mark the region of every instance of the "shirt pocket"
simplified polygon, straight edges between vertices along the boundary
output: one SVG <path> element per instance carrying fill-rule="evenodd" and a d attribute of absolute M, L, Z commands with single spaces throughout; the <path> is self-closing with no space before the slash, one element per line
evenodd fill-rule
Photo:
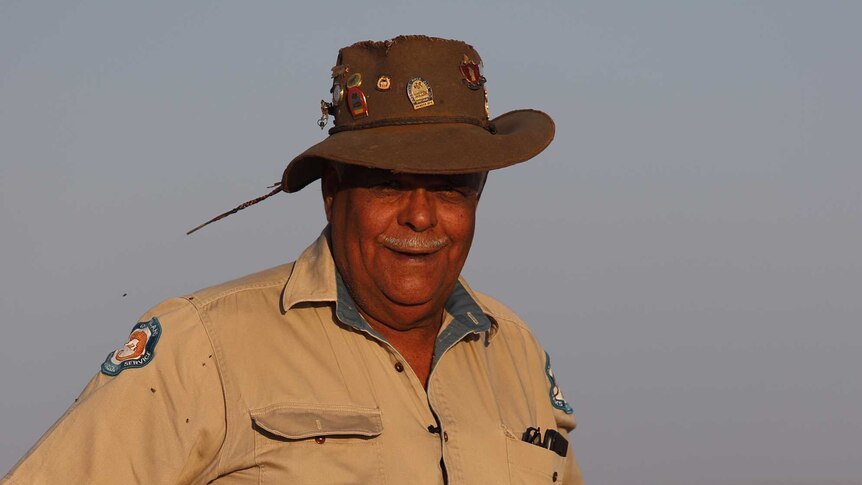
<path fill-rule="evenodd" d="M 565 463 L 565 458 L 552 451 L 542 447 L 519 440 L 507 434 L 506 439 L 506 447 L 510 481 L 511 485 L 521 485 L 547 483 L 560 483 L 564 479 Z"/>
<path fill-rule="evenodd" d="M 379 408 L 337 404 L 305 403 L 281 403 L 250 412 L 255 431 L 255 458 L 261 474 L 260 483 L 317 483 L 334 484 L 385 483 L 383 468 L 381 437 L 383 431 L 382 416 Z"/>

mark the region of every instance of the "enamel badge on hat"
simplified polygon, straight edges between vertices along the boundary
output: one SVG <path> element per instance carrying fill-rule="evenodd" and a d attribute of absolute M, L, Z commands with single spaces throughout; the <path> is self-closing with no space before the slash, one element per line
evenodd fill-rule
<path fill-rule="evenodd" d="M 364 93 L 361 91 L 359 87 L 353 86 L 355 87 L 349 87 L 347 91 L 347 105 L 351 114 L 355 118 L 364 117 L 368 116 L 367 100 Z"/>
<path fill-rule="evenodd" d="M 416 110 L 434 105 L 433 96 L 433 91 L 429 84 L 422 77 L 414 77 L 407 83 L 407 94 L 415 110 Z"/>
<path fill-rule="evenodd" d="M 473 90 L 477 90 L 485 84 L 486 80 L 481 73 L 481 67 L 475 62 L 469 59 L 469 57 L 465 54 L 459 68 L 463 78 L 462 81 L 467 87 Z"/>

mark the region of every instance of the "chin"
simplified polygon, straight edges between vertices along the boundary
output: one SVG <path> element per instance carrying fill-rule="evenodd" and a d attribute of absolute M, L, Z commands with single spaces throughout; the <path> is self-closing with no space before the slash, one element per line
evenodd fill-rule
<path fill-rule="evenodd" d="M 385 294 L 390 300 L 404 306 L 418 306 L 432 302 L 438 295 L 438 289 L 441 287 L 436 285 L 432 286 L 424 281 L 418 282 L 412 279 L 402 281 L 396 281 L 391 284 Z"/>

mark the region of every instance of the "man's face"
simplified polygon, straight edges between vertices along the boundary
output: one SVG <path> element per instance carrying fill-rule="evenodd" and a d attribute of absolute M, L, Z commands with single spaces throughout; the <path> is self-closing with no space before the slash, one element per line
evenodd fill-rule
<path fill-rule="evenodd" d="M 335 262 L 354 298 L 364 313 L 389 326 L 406 327 L 441 310 L 452 290 L 469 252 L 474 232 L 476 209 L 486 173 L 458 175 L 426 175 L 406 174 L 341 164 L 337 170 L 331 166 L 323 176 L 323 189 L 326 214 L 331 227 L 331 243 Z"/>

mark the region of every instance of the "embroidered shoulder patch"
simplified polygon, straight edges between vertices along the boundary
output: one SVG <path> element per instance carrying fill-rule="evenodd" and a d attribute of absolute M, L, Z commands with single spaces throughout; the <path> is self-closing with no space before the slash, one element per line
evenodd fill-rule
<path fill-rule="evenodd" d="M 142 367 L 151 362 L 154 356 L 154 350 L 162 332 L 161 326 L 157 318 L 153 317 L 150 321 L 137 323 L 133 328 L 128 340 L 124 345 L 109 355 L 101 366 L 101 372 L 110 376 L 115 376 L 127 368 Z"/>
<path fill-rule="evenodd" d="M 555 375 L 551 367 L 550 358 L 549 354 L 545 351 L 546 361 L 545 369 L 550 385 L 549 395 L 551 403 L 554 407 L 563 411 L 567 414 L 573 414 L 573 410 L 569 403 L 565 399 L 559 387 L 556 383 Z"/>

